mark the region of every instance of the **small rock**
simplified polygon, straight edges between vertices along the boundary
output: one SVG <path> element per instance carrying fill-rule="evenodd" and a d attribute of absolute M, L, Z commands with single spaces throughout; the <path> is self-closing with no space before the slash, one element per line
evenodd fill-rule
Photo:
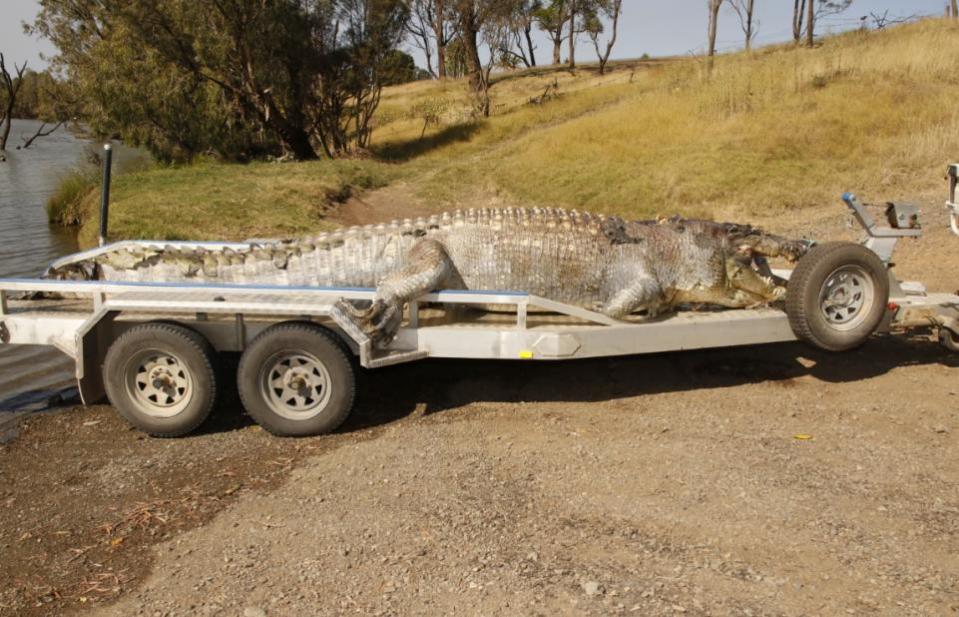
<path fill-rule="evenodd" d="M 936 433 L 939 434 L 945 434 L 949 432 L 949 428 L 944 425 L 935 425 L 932 430 Z"/>
<path fill-rule="evenodd" d="M 243 614 L 244 617 L 267 617 L 267 613 L 264 609 L 257 607 L 248 607 L 244 609 Z"/>
<path fill-rule="evenodd" d="M 592 597 L 599 595 L 603 592 L 601 585 L 595 581 L 589 581 L 582 584 L 582 588 L 587 596 Z"/>

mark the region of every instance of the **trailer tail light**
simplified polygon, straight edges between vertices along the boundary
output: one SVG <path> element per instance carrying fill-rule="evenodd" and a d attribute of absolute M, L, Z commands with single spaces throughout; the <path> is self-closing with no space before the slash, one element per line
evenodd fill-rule
<path fill-rule="evenodd" d="M 887 306 L 888 310 L 891 312 L 896 312 L 898 311 L 900 307 L 901 306 L 894 302 L 889 302 Z"/>

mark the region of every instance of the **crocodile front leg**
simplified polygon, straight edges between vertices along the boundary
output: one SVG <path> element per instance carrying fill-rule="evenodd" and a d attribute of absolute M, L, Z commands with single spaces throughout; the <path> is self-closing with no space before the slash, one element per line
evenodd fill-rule
<path fill-rule="evenodd" d="M 341 301 L 337 304 L 376 345 L 383 346 L 392 341 L 401 325 L 404 307 L 406 303 L 424 294 L 444 286 L 453 271 L 453 265 L 443 245 L 435 240 L 423 239 L 416 243 L 410 251 L 406 265 L 399 270 L 388 275 L 378 286 L 372 305 L 366 309 L 358 309 L 348 302 Z"/>
<path fill-rule="evenodd" d="M 613 295 L 601 309 L 603 314 L 616 319 L 622 319 L 626 317 L 640 309 L 646 309 L 649 316 L 655 316 L 661 306 L 663 298 L 662 289 L 654 277 L 640 279 Z"/>

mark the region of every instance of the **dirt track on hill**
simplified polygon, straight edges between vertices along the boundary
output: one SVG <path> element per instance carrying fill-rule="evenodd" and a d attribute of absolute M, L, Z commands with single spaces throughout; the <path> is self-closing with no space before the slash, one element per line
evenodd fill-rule
<path fill-rule="evenodd" d="M 923 337 L 880 337 L 855 352 L 829 356 L 796 344 L 545 365 L 429 361 L 366 374 L 359 409 L 336 436 L 296 440 L 274 439 L 238 414 L 236 401 L 226 401 L 204 432 L 181 440 L 152 440 L 127 429 L 106 405 L 32 417 L 0 451 L 0 615 L 43 615 L 81 612 L 106 615 L 559 614 L 716 615 L 959 615 L 959 383 L 955 380 L 959 359 Z M 903 247 L 899 269 L 945 291 L 959 268 L 955 240 L 937 227 L 924 242 Z"/>

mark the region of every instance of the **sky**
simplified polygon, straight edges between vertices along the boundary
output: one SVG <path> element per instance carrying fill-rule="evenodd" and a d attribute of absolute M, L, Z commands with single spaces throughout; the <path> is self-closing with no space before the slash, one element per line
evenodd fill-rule
<path fill-rule="evenodd" d="M 689 54 L 702 51 L 705 47 L 707 22 L 706 0 L 624 0 L 619 38 L 612 54 L 613 58 L 635 58 L 647 53 L 652 56 Z M 46 64 L 41 57 L 56 52 L 48 41 L 34 39 L 23 32 L 22 22 L 33 22 L 39 7 L 37 0 L 0 0 L 4 9 L 0 17 L 0 51 L 6 55 L 7 63 L 28 61 L 31 68 L 43 68 Z M 859 27 L 861 16 L 888 11 L 890 15 L 943 15 L 947 0 L 854 0 L 852 7 L 843 15 L 824 19 L 817 30 L 821 33 Z M 756 11 L 760 29 L 755 44 L 782 42 L 791 39 L 791 19 L 792 3 L 787 0 L 756 0 Z M 722 12 L 719 26 L 718 47 L 722 50 L 733 50 L 742 47 L 742 34 L 735 16 L 727 6 Z M 544 60 L 550 59 L 551 49 L 544 38 L 538 34 L 537 56 Z M 587 39 L 581 43 L 577 56 L 582 61 L 590 61 L 594 53 Z M 423 64 L 422 55 L 414 53 L 419 65 Z"/>

